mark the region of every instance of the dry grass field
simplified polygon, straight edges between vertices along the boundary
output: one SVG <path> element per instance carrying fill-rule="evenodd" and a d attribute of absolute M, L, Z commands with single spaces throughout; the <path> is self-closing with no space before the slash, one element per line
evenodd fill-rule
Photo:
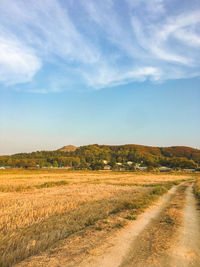
<path fill-rule="evenodd" d="M 61 184 L 78 184 L 82 183 L 91 184 L 106 184 L 131 185 L 150 184 L 187 179 L 192 176 L 189 174 L 183 174 L 153 173 L 155 174 L 147 173 L 120 172 L 100 171 L 77 171 L 55 170 L 0 170 L 0 192 L 22 191 L 30 189 L 46 187 L 52 187 Z"/>
<path fill-rule="evenodd" d="M 195 195 L 196 195 L 199 200 L 200 200 L 200 178 L 198 178 L 195 183 L 194 188 Z"/>
<path fill-rule="evenodd" d="M 98 224 L 98 221 L 108 219 L 111 215 L 123 213 L 126 218 L 131 220 L 147 207 L 161 195 L 169 189 L 172 185 L 177 184 L 181 181 L 191 179 L 191 174 L 159 174 L 97 171 L 98 172 L 82 171 L 48 170 L 41 171 L 37 170 L 0 170 L 0 266 L 11 266 L 33 255 L 36 255 L 56 245 L 56 243 L 67 238 L 74 233 L 83 230 L 92 225 Z M 97 225 L 96 230 L 102 230 Z M 118 223 L 116 227 L 123 226 Z"/>

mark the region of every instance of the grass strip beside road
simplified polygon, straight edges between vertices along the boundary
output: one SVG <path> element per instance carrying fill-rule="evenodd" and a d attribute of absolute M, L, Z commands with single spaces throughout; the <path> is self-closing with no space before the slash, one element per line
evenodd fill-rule
<path fill-rule="evenodd" d="M 200 178 L 196 180 L 194 186 L 194 192 L 197 198 L 200 200 Z"/>

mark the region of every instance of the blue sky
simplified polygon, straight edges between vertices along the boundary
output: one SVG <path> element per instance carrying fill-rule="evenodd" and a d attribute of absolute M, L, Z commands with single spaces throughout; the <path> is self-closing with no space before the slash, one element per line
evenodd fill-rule
<path fill-rule="evenodd" d="M 54 149 L 67 144 L 81 145 L 90 143 L 109 144 L 118 144 L 133 143 L 162 146 L 177 145 L 186 145 L 200 148 L 200 104 L 200 9 L 199 0 L 104 0 L 100 1 L 94 0 L 83 1 L 79 0 L 42 0 L 0 0 L 0 154 L 4 154 L 45 149 Z"/>

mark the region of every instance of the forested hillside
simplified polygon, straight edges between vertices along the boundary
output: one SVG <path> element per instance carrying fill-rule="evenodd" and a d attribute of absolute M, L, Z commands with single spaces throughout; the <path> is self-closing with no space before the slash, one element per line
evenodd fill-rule
<path fill-rule="evenodd" d="M 40 151 L 29 153 L 22 153 L 9 156 L 0 156 L 0 166 L 6 166 L 30 168 L 41 167 L 71 167 L 79 169 L 103 169 L 106 163 L 114 170 L 120 164 L 127 169 L 133 169 L 134 164 L 139 164 L 141 166 L 153 167 L 166 166 L 172 168 L 197 168 L 200 164 L 200 150 L 188 147 L 181 146 L 165 147 L 156 147 L 137 145 L 122 145 L 118 146 L 100 145 L 94 144 L 96 145 L 90 145 L 78 147 L 69 146 L 53 151 Z"/>

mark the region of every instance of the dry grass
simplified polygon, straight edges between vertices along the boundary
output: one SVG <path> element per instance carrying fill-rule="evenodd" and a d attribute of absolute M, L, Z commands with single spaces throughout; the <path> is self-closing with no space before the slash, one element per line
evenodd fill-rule
<path fill-rule="evenodd" d="M 44 250 L 59 240 L 67 237 L 72 233 L 80 230 L 92 224 L 99 219 L 106 218 L 112 210 L 116 209 L 119 203 L 131 201 L 140 197 L 148 191 L 148 189 L 142 188 L 117 188 L 116 186 L 94 185 L 73 185 L 65 187 L 43 189 L 27 193 L 1 193 L 1 218 L 0 222 L 1 228 L 0 248 L 2 253 L 0 259 L 0 266 L 8 266 L 25 258 Z"/>
<path fill-rule="evenodd" d="M 199 200 L 200 200 L 200 178 L 198 178 L 195 183 L 194 188 L 195 195 L 196 195 Z"/>
<path fill-rule="evenodd" d="M 18 229 L 22 227 L 29 226 L 33 224 L 38 223 L 52 216 L 53 216 L 69 212 L 69 211 L 74 209 L 78 206 L 82 204 L 102 199 L 106 199 L 118 194 L 119 190 L 123 194 L 130 192 L 135 193 L 139 190 L 141 193 L 141 189 L 127 188 L 126 187 L 120 188 L 114 186 L 96 185 L 84 185 L 81 184 L 77 185 L 72 185 L 60 187 L 56 187 L 25 192 L 5 193 L 0 193 L 0 229 L 1 233 L 5 233 Z"/>
<path fill-rule="evenodd" d="M 0 172 L 0 184 L 2 191 L 0 194 L 0 266 L 10 266 L 32 255 L 40 253 L 53 245 L 60 240 L 67 238 L 70 234 L 83 229 L 102 219 L 124 210 L 133 210 L 136 214 L 152 203 L 157 197 L 163 193 L 177 180 L 187 179 L 190 177 L 184 176 L 167 174 L 161 175 L 124 173 L 102 172 L 80 172 L 58 171 L 16 171 L 10 170 Z M 148 184 L 163 183 L 164 180 L 164 187 L 160 186 L 156 187 L 132 186 L 135 184 Z M 130 186 L 124 184 L 130 184 Z M 13 192 L 19 190 L 19 192 Z"/>
<path fill-rule="evenodd" d="M 4 192 L 15 191 L 23 191 L 34 187 L 39 186 L 45 183 L 57 182 L 64 181 L 70 184 L 78 184 L 82 183 L 101 184 L 131 185 L 151 184 L 186 179 L 186 180 L 190 178 L 192 174 L 184 174 L 184 175 L 176 173 L 168 174 L 170 173 L 153 173 L 155 174 L 147 173 L 119 172 L 99 171 L 78 171 L 56 170 L 14 170 L 0 170 L 0 191 Z"/>

